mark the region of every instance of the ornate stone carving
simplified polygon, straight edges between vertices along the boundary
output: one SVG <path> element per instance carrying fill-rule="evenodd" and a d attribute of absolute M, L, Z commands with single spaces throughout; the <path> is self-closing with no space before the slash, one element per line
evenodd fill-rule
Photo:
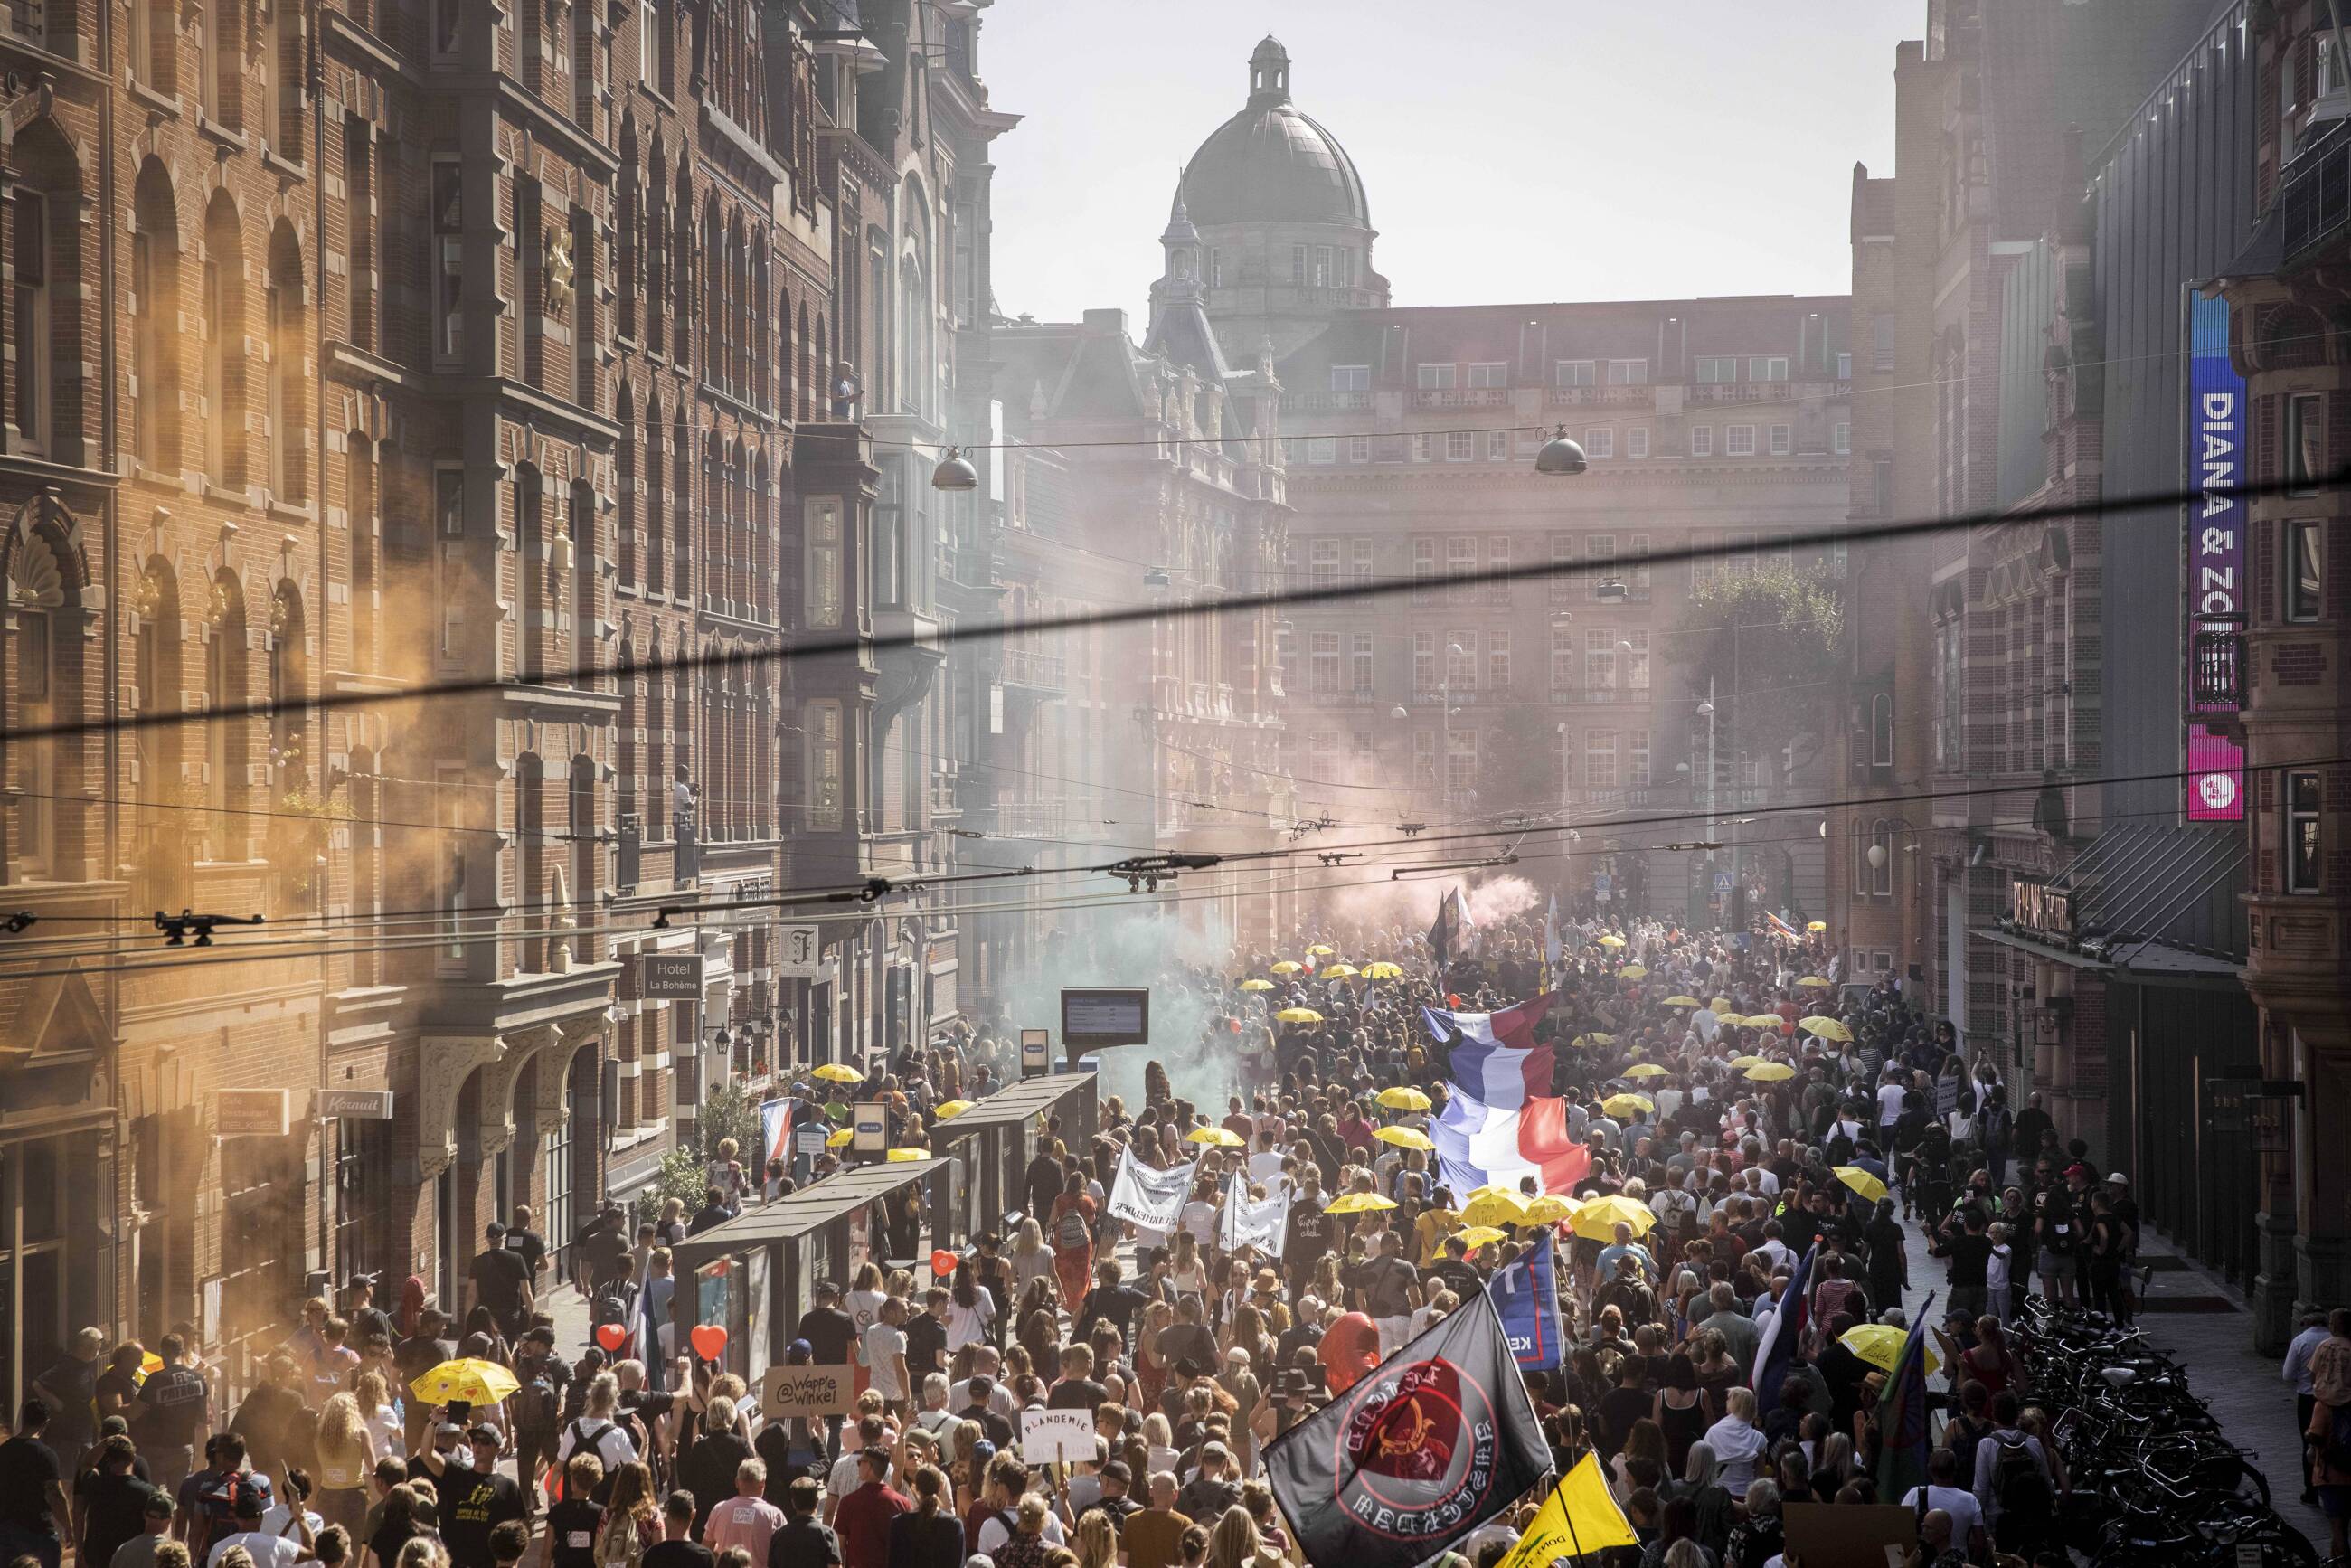
<path fill-rule="evenodd" d="M 475 1071 L 498 1060 L 503 1048 L 496 1035 L 426 1035 L 420 1042 L 416 1116 L 418 1165 L 422 1179 L 431 1180 L 453 1166 L 457 1151 L 456 1104 L 465 1082 Z"/>

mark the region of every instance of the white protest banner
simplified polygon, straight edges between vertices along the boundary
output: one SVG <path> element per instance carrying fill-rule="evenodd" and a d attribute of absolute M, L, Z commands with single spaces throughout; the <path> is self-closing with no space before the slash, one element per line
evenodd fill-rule
<path fill-rule="evenodd" d="M 1192 1188 L 1196 1167 L 1189 1163 L 1162 1172 L 1139 1164 L 1130 1148 L 1122 1150 L 1121 1162 L 1107 1205 L 1111 1216 L 1153 1231 L 1170 1232 L 1177 1227 L 1185 1202 Z"/>
<path fill-rule="evenodd" d="M 1247 1246 L 1278 1259 L 1286 1242 L 1290 1194 L 1287 1182 L 1278 1178 L 1268 1186 L 1268 1197 L 1260 1202 L 1249 1198 L 1246 1181 L 1237 1176 L 1229 1182 L 1219 1226 L 1219 1247 L 1229 1253 Z"/>
<path fill-rule="evenodd" d="M 1094 1413 L 1090 1409 L 1033 1409 L 1023 1412 L 1020 1440 L 1021 1458 L 1029 1464 L 1092 1462 L 1097 1451 Z"/>

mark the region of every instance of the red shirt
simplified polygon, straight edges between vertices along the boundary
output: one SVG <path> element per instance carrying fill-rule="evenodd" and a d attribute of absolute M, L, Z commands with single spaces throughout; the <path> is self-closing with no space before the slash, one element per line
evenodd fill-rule
<path fill-rule="evenodd" d="M 889 1557 L 889 1531 L 893 1519 L 912 1510 L 910 1500 L 883 1482 L 864 1483 L 841 1500 L 834 1520 L 834 1528 L 841 1542 L 845 1568 L 886 1568 Z"/>

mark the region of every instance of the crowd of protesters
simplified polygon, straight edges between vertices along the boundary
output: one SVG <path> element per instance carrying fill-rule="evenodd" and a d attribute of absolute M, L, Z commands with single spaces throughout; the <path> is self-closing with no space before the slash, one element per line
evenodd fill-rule
<path fill-rule="evenodd" d="M 1938 1300 L 1935 1450 L 1916 1503 L 1928 1563 L 2053 1552 L 2066 1478 L 2006 1329 L 2029 1288 L 2129 1321 L 2138 1218 L 2125 1176 L 2106 1170 L 1890 984 L 1838 986 L 1828 956 L 1811 943 L 1688 932 L 1657 922 L 1568 924 L 1553 959 L 1532 912 L 1485 925 L 1473 948 L 1437 963 L 1416 934 L 1320 924 L 1221 974 L 1171 965 L 1165 978 L 1211 1005 L 1213 1043 L 1238 1062 L 1238 1091 L 1201 1104 L 1155 1063 L 1135 1104 L 1111 1097 L 1082 1143 L 1049 1125 L 1012 1212 L 974 1237 L 927 1238 L 913 1189 L 872 1216 L 873 1254 L 845 1279 L 818 1281 L 786 1361 L 857 1366 L 857 1406 L 843 1416 L 762 1418 L 754 1389 L 671 1343 L 671 1246 L 835 1169 L 833 1153 L 746 1165 L 724 1148 L 700 1208 L 600 1212 L 570 1248 L 572 1274 L 623 1347 L 563 1343 L 546 1308 L 554 1270 L 528 1209 L 489 1233 L 453 1319 L 413 1280 L 381 1306 L 371 1279 L 316 1301 L 235 1410 L 222 1410 L 182 1340 L 110 1347 L 90 1330 L 37 1384 L 0 1455 L 0 1564 L 122 1568 L 1303 1568 L 1261 1469 L 1267 1447 L 1518 1257 L 1538 1225 L 1465 1236 L 1459 1193 L 1427 1153 L 1382 1139 L 1383 1127 L 1431 1128 L 1447 1102 L 1449 1046 L 1424 1023 L 1423 1005 L 1483 1011 L 1555 991 L 1537 1038 L 1553 1046 L 1553 1087 L 1591 1163 L 1569 1197 L 1626 1199 L 1638 1212 L 1599 1233 L 1554 1221 L 1568 1354 L 1526 1384 L 1561 1468 L 1593 1451 L 1642 1544 L 1621 1554 L 1642 1568 L 1776 1568 L 1788 1502 L 1876 1500 L 1884 1367 L 1846 1343 L 1859 1327 L 1901 1328 L 1929 1289 Z M 989 1095 L 1018 1071 L 987 1035 L 909 1049 L 858 1093 L 889 1106 L 892 1143 L 922 1145 L 941 1105 Z M 1106 1212 L 1122 1151 L 1159 1170 L 1196 1160 L 1194 1193 L 1167 1233 L 1139 1231 Z M 1808 1252 L 1808 1327 L 1767 1409 L 1753 1391 L 1758 1348 Z M 1217 1217 L 1229 1179 L 1290 1206 L 1279 1252 L 1219 1248 Z M 484 1404 L 426 1401 L 413 1390 L 424 1371 L 465 1357 L 509 1369 L 515 1391 Z M 1094 1446 L 1051 1466 L 1021 1458 L 1022 1416 L 1038 1408 L 1091 1412 Z M 1462 1563 L 1482 1568 L 1506 1554 L 1538 1495 L 1459 1544 Z M 810 1079 L 795 1086 L 812 1118 L 842 1118 L 841 1090 Z M 1399 965 L 1395 978 L 1322 975 L 1339 958 Z M 1421 1092 L 1426 1111 L 1390 1110 L 1380 1091 Z M 1913 1280 L 1914 1237 L 1945 1277 Z M 1332 1215 L 1334 1198 L 1365 1194 L 1384 1206 Z M 1825 1015 L 1844 1040 L 1796 1027 Z M 934 1274 L 925 1240 L 955 1259 Z"/>

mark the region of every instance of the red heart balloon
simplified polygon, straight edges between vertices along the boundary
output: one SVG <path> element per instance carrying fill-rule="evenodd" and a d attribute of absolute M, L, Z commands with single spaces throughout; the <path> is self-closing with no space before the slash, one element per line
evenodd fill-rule
<path fill-rule="evenodd" d="M 943 1277 L 954 1274 L 957 1265 L 956 1256 L 951 1249 L 940 1249 L 933 1252 L 930 1259 L 930 1266 L 935 1276 Z"/>
<path fill-rule="evenodd" d="M 597 1343 L 609 1354 L 618 1354 L 626 1343 L 628 1336 L 628 1332 L 624 1325 L 618 1323 L 604 1323 L 596 1328 L 594 1335 Z"/>
<path fill-rule="evenodd" d="M 724 1327 L 711 1324 L 698 1325 L 692 1330 L 689 1337 L 696 1354 L 705 1361 L 716 1361 L 721 1357 L 727 1343 L 727 1332 Z"/>

